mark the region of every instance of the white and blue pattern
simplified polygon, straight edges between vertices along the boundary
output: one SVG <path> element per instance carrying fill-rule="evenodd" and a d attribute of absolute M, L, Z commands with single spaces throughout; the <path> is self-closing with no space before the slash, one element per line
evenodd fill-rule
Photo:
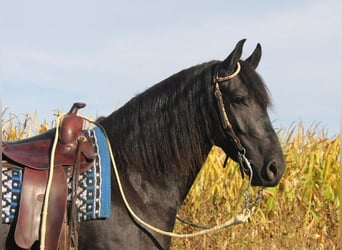
<path fill-rule="evenodd" d="M 22 173 L 21 169 L 17 168 L 5 169 L 7 168 L 2 168 L 2 222 L 5 223 L 11 223 L 14 219 L 16 213 L 16 209 L 18 205 L 20 196 L 21 185 L 22 181 Z"/>
<path fill-rule="evenodd" d="M 108 218 L 110 214 L 111 194 L 110 186 L 111 180 L 111 165 L 108 147 L 105 135 L 99 126 L 95 128 L 85 131 L 92 139 L 97 151 L 97 156 L 93 166 L 86 172 L 80 175 L 77 196 L 76 205 L 78 212 L 78 221 Z M 11 168 L 2 167 L 2 223 L 10 224 L 14 219 L 18 206 L 22 180 L 22 169 L 13 167 Z M 68 178 L 69 190 L 71 189 L 71 180 Z M 68 199 L 70 200 L 70 191 Z"/>

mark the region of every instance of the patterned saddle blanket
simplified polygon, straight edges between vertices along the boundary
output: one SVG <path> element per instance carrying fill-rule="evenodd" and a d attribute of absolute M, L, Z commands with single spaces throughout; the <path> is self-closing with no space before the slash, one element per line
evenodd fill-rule
<path fill-rule="evenodd" d="M 110 177 L 111 169 L 111 165 L 108 147 L 104 133 L 99 127 L 92 128 L 94 129 L 84 131 L 91 139 L 96 147 L 97 155 L 92 167 L 88 170 L 80 175 L 78 184 L 76 206 L 78 213 L 78 222 L 82 221 L 108 218 L 110 214 L 111 194 L 111 181 Z M 18 211 L 20 198 L 23 173 L 23 169 L 14 167 L 2 167 L 2 208 L 1 212 L 2 216 L 2 223 L 9 224 L 13 222 Z M 71 177 L 68 180 L 68 188 L 71 192 Z M 69 202 L 71 196 L 69 191 Z"/>

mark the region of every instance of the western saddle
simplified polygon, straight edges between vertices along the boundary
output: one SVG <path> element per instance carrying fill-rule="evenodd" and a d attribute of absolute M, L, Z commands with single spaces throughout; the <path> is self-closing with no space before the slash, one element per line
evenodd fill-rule
<path fill-rule="evenodd" d="M 75 209 L 73 201 L 71 206 L 67 204 L 68 189 L 67 178 L 72 177 L 72 187 L 77 189 L 78 175 L 86 171 L 91 167 L 96 155 L 95 149 L 88 135 L 83 132 L 84 119 L 77 115 L 77 111 L 86 105 L 83 103 L 74 103 L 71 109 L 62 119 L 59 129 L 59 136 L 55 151 L 54 172 L 52 180 L 51 191 L 49 194 L 48 207 L 46 221 L 45 250 L 77 248 L 77 237 L 75 227 L 76 216 L 72 211 Z M 43 203 L 45 202 L 45 195 L 49 174 L 52 147 L 55 138 L 56 128 L 47 131 L 43 134 L 19 141 L 2 143 L 2 165 L 7 168 L 14 167 L 23 169 L 23 176 L 20 199 L 19 208 L 15 227 L 14 238 L 17 245 L 26 249 L 31 247 L 35 241 L 39 240 L 45 236 L 40 235 Z M 74 225 L 74 229 L 69 229 L 67 225 Z M 71 197 L 74 202 L 76 197 Z M 72 193 L 76 194 L 76 189 Z"/>

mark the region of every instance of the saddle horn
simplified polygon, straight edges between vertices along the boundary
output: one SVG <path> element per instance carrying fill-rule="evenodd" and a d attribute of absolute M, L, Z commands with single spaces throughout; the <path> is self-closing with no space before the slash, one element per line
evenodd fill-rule
<path fill-rule="evenodd" d="M 85 107 L 86 105 L 86 104 L 81 102 L 77 102 L 73 104 L 69 112 L 67 113 L 70 114 L 77 114 L 78 110 Z"/>
<path fill-rule="evenodd" d="M 83 118 L 77 115 L 78 110 L 86 106 L 86 103 L 77 102 L 75 103 L 74 103 L 70 110 L 63 118 L 60 128 L 60 133 L 59 140 L 60 144 L 68 144 L 74 142 L 77 138 L 83 127 Z"/>

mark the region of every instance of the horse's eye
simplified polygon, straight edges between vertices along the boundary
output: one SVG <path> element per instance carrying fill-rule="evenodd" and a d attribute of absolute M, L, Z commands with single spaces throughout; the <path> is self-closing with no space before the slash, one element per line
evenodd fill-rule
<path fill-rule="evenodd" d="M 240 96 L 236 96 L 233 98 L 233 102 L 236 104 L 240 104 L 238 105 L 244 104 L 242 105 L 247 105 L 247 102 L 246 97 Z"/>

